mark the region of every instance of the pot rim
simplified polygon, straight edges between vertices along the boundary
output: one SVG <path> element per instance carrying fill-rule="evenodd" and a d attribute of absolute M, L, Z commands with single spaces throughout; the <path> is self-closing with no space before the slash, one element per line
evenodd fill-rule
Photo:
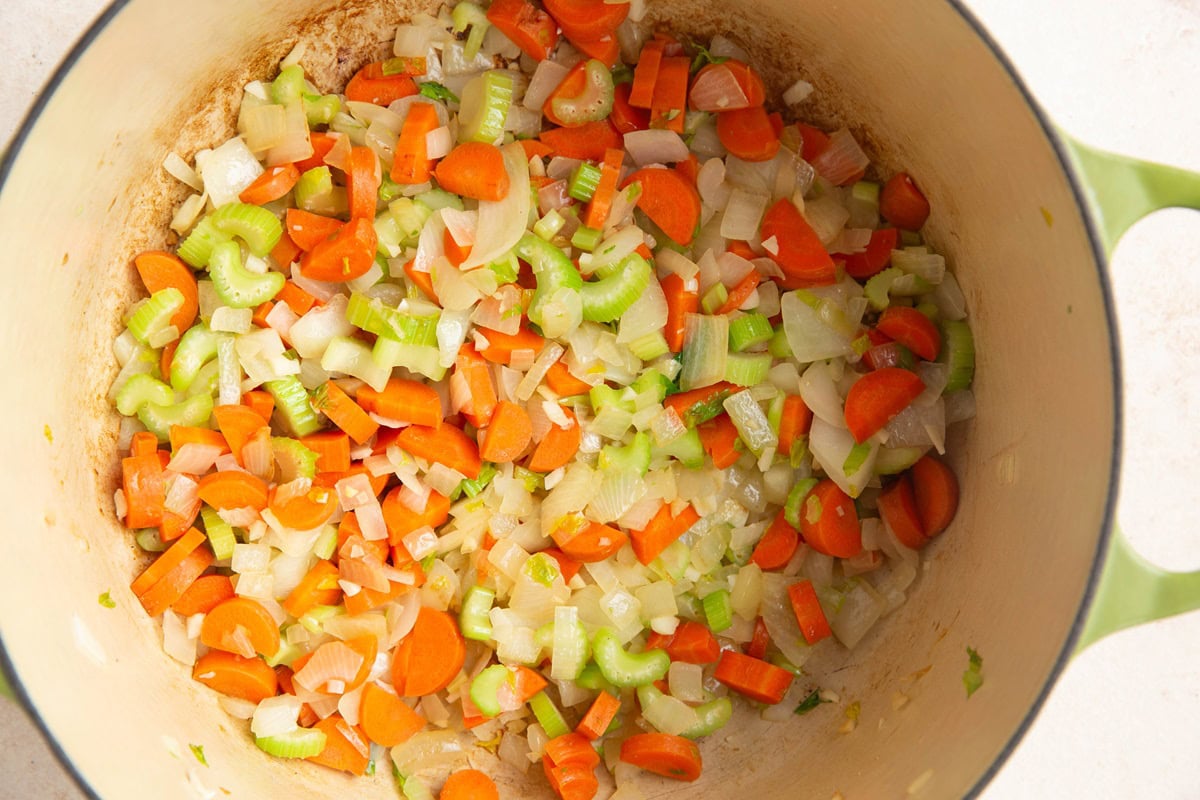
<path fill-rule="evenodd" d="M 1017 89 L 1040 126 L 1061 167 L 1081 215 L 1091 248 L 1107 324 L 1114 410 L 1108 487 L 1101 525 L 1085 591 L 1059 653 L 1034 701 L 989 767 L 980 776 L 964 797 L 978 798 L 1010 758 L 1034 722 L 1074 652 L 1095 595 L 1115 524 L 1115 511 L 1122 451 L 1123 416 L 1122 369 L 1117 322 L 1108 259 L 1095 218 L 1086 198 L 1083 176 L 1078 172 L 1055 125 L 1023 81 L 1016 67 L 987 29 L 962 0 L 945 0 L 984 44 Z M 48 79 L 0 157 L 0 192 L 1 194 L 25 142 L 51 98 L 87 50 L 131 0 L 112 0 L 70 49 Z M 0 686 L 7 677 L 14 698 L 23 706 L 58 761 L 88 798 L 102 800 L 52 734 L 19 679 L 0 635 Z"/>

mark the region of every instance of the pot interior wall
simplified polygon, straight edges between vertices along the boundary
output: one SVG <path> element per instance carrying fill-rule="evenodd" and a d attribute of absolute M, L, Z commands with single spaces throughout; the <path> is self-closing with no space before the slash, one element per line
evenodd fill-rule
<path fill-rule="evenodd" d="M 777 90 L 803 75 L 818 87 L 806 117 L 851 126 L 887 170 L 905 168 L 917 177 L 935 209 L 927 232 L 948 257 L 968 297 L 978 348 L 978 420 L 966 426 L 952 460 L 963 484 L 963 502 L 953 528 L 926 551 L 928 562 L 907 604 L 880 625 L 857 650 L 813 666 L 807 682 L 835 690 L 844 702 L 781 724 L 742 719 L 704 744 L 705 774 L 688 794 L 829 797 L 896 797 L 916 780 L 919 797 L 951 797 L 968 792 L 1001 753 L 1053 671 L 1085 591 L 1106 509 L 1115 423 L 1110 340 L 1096 269 L 1078 207 L 1039 123 L 994 57 L 952 6 L 774 0 L 735 4 L 706 0 L 650 0 L 651 16 L 692 33 L 730 32 L 754 51 Z M 395 25 L 413 4 L 211 0 L 190 6 L 185 16 L 167 0 L 130 0 L 71 70 L 24 141 L 0 198 L 0 231 L 11 255 L 2 268 L 11 308 L 0 319 L 9 389 L 0 436 L 11 463 L 0 491 L 6 510 L 0 577 L 0 624 L 5 648 L 29 701 L 86 782 L 102 797 L 191 796 L 222 788 L 235 797 L 318 796 L 396 797 L 389 775 L 358 782 L 305 763 L 284 763 L 258 752 L 209 692 L 161 652 L 159 631 L 126 588 L 143 562 L 113 516 L 112 494 L 119 481 L 115 417 L 104 398 L 116 370 L 109 353 L 123 307 L 136 293 L 131 254 L 160 245 L 180 190 L 158 165 L 172 148 L 186 157 L 230 133 L 241 84 L 268 73 L 301 35 L 312 44 L 302 62 L 323 88 L 335 88 L 365 61 L 387 52 Z M 501 776 L 506 796 L 549 797 L 537 767 L 525 778 L 478 748 L 462 757 Z M 986 686 L 968 701 L 961 681 L 968 644 L 984 654 Z M 683 787 L 651 776 L 643 782 L 646 796 L 665 796 Z M 839 734 L 846 703 L 862 703 L 858 729 Z M 186 752 L 188 743 L 203 744 L 210 767 L 202 767 Z M 105 591 L 117 602 L 111 610 L 96 601 Z"/>

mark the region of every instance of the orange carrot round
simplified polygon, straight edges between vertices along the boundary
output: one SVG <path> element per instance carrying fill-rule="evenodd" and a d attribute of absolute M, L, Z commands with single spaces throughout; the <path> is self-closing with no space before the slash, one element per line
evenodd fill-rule
<path fill-rule="evenodd" d="M 544 5 L 546 10 L 557 22 L 566 37 L 574 41 L 593 42 L 607 36 L 611 36 L 628 16 L 629 4 L 609 4 L 601 0 L 545 0 Z"/>
<path fill-rule="evenodd" d="M 412 455 L 434 461 L 457 470 L 472 480 L 477 477 L 482 466 L 478 446 L 472 437 L 467 436 L 460 428 L 449 424 L 444 424 L 437 429 L 419 425 L 411 425 L 405 428 L 397 438 L 397 444 Z"/>
<path fill-rule="evenodd" d="M 174 288 L 180 291 L 184 299 L 183 305 L 172 315 L 170 322 L 181 334 L 191 327 L 198 312 L 198 286 L 192 271 L 183 261 L 173 254 L 160 251 L 146 251 L 134 257 L 134 264 L 145 287 L 150 294 L 168 288 Z"/>
<path fill-rule="evenodd" d="M 480 447 L 480 459 L 495 463 L 508 463 L 517 459 L 526 451 L 532 438 L 532 423 L 528 414 L 522 406 L 508 401 L 501 401 L 495 408 Z"/>
<path fill-rule="evenodd" d="M 789 562 L 799 545 L 799 533 L 786 522 L 784 510 L 781 509 L 772 523 L 754 548 L 750 560 L 764 570 L 780 569 Z"/>
<path fill-rule="evenodd" d="M 182 597 L 185 592 L 204 571 L 213 563 L 214 557 L 212 551 L 206 546 L 202 545 L 191 552 L 183 561 L 145 592 L 140 595 L 139 599 L 149 616 L 158 616 Z"/>
<path fill-rule="evenodd" d="M 624 180 L 623 188 L 635 182 L 641 183 L 641 192 L 637 205 L 666 235 L 679 244 L 686 246 L 692 242 L 695 230 L 700 217 L 701 203 L 697 190 L 675 170 L 645 168 L 635 171 Z"/>
<path fill-rule="evenodd" d="M 199 498 L 212 507 L 220 510 L 250 507 L 260 511 L 268 506 L 268 488 L 265 482 L 253 475 L 244 472 L 232 471 L 211 473 L 200 479 L 198 491 Z"/>
<path fill-rule="evenodd" d="M 730 153 L 746 161 L 756 162 L 767 161 L 775 156 L 780 146 L 780 140 L 766 112 L 761 105 L 746 108 L 722 112 L 717 115 L 716 129 L 719 140 Z"/>
<path fill-rule="evenodd" d="M 801 632 L 807 642 L 811 645 L 832 635 L 828 621 L 820 604 L 811 580 L 803 580 L 788 586 L 789 600 Z"/>
<path fill-rule="evenodd" d="M 267 657 L 272 657 L 278 652 L 280 645 L 280 634 L 274 619 L 262 605 L 252 599 L 241 597 L 234 597 L 219 604 L 207 614 L 201 627 L 200 641 L 208 647 L 238 654 L 246 646 Z"/>
<path fill-rule="evenodd" d="M 360 69 L 351 79 L 345 89 L 345 95 L 347 100 L 369 103 L 386 106 L 397 100 L 417 93 L 417 88 L 411 77 L 407 75 L 384 76 L 381 62 L 372 62 Z"/>
<path fill-rule="evenodd" d="M 908 471 L 911 478 L 916 507 L 926 536 L 931 538 L 941 533 L 949 526 L 957 511 L 959 500 L 959 487 L 957 478 L 949 466 L 932 456 L 926 455 L 916 462 Z"/>
<path fill-rule="evenodd" d="M 262 416 L 246 405 L 220 405 L 213 408 L 213 416 L 220 431 L 234 456 L 240 460 L 241 451 L 244 445 L 257 434 L 260 429 L 269 424 Z"/>
<path fill-rule="evenodd" d="M 277 501 L 277 493 L 272 490 L 269 507 L 282 526 L 299 531 L 308 531 L 318 528 L 330 519 L 337 509 L 338 500 L 336 492 L 324 487 L 314 486 L 305 494 L 292 497 L 281 503 Z"/>
<path fill-rule="evenodd" d="M 465 658 L 465 642 L 454 619 L 448 613 L 422 606 L 411 632 L 405 637 L 396 650 L 393 661 L 393 684 L 402 696 L 414 697 L 427 695 L 444 689 L 462 668 Z"/>
<path fill-rule="evenodd" d="M 363 733 L 357 726 L 351 725 L 335 712 L 330 716 L 315 723 L 312 727 L 326 734 L 326 743 L 324 748 L 318 755 L 307 757 L 309 761 L 356 775 L 362 775 L 366 772 L 370 759 L 370 750 L 369 743 Z"/>
<path fill-rule="evenodd" d="M 320 243 L 337 233 L 346 224 L 340 220 L 315 214 L 301 209 L 289 208 L 285 214 L 286 231 L 291 240 L 303 251 L 307 252 L 312 250 Z"/>
<path fill-rule="evenodd" d="M 856 381 L 847 394 L 844 413 L 846 424 L 856 442 L 862 443 L 886 425 L 889 421 L 906 408 L 924 391 L 924 384 L 919 376 L 908 370 L 896 367 L 887 367 L 866 374 Z"/>
<path fill-rule="evenodd" d="M 628 540 L 626 534 L 617 528 L 599 523 L 587 521 L 578 513 L 560 521 L 550 534 L 566 556 L 580 562 L 591 563 L 602 561 L 616 553 Z"/>
<path fill-rule="evenodd" d="M 900 172 L 893 176 L 883 187 L 880 197 L 880 212 L 885 219 L 897 227 L 909 230 L 919 230 L 928 218 L 930 211 L 930 204 L 913 180 L 907 173 Z"/>
<path fill-rule="evenodd" d="M 839 558 L 849 558 L 861 552 L 862 548 L 860 523 L 853 500 L 830 479 L 824 479 L 813 488 L 800 507 L 801 533 L 808 544 L 819 552 Z"/>
<path fill-rule="evenodd" d="M 723 650 L 713 675 L 719 681 L 735 691 L 758 702 L 774 704 L 782 700 L 793 680 L 793 675 L 786 670 L 764 661 L 743 654 L 733 650 Z"/>
<path fill-rule="evenodd" d="M 702 768 L 702 760 L 698 746 L 692 741 L 683 737 L 660 733 L 644 733 L 631 736 L 622 743 L 620 759 L 650 772 L 670 778 L 690 782 L 699 778 Z"/>
<path fill-rule="evenodd" d="M 364 410 L 392 419 L 433 428 L 439 427 L 443 420 L 443 411 L 440 397 L 433 387 L 418 381 L 392 377 L 382 391 L 376 391 L 369 386 L 364 386 L 359 389 L 356 399 Z"/>
<path fill-rule="evenodd" d="M 914 496 L 912 483 L 909 474 L 905 473 L 881 492 L 877 502 L 880 515 L 901 543 L 911 549 L 920 549 L 927 541 L 924 526 L 919 516 Z"/>
<path fill-rule="evenodd" d="M 473 769 L 464 769 L 452 773 L 445 782 L 439 796 L 439 800 L 499 800 L 499 793 L 494 781 L 483 772 Z"/>
<path fill-rule="evenodd" d="M 301 174 L 294 164 L 288 163 L 268 168 L 240 193 L 239 198 L 240 202 L 256 205 L 264 205 L 284 197 L 297 183 Z"/>
<path fill-rule="evenodd" d="M 498 201 L 507 196 L 510 184 L 503 157 L 498 147 L 490 143 L 468 142 L 457 146 L 436 166 L 435 175 L 442 188 L 450 192 L 479 200 Z"/>
<path fill-rule="evenodd" d="M 770 207 L 764 216 L 761 231 L 762 241 L 773 248 L 767 252 L 785 274 L 780 283 L 787 288 L 798 288 L 834 284 L 837 280 L 836 266 L 819 237 L 789 198 L 782 198 Z"/>
<path fill-rule="evenodd" d="M 906 347 L 922 359 L 929 361 L 936 359 L 941 348 L 941 337 L 937 328 L 927 316 L 914 308 L 901 306 L 891 306 L 882 313 L 876 325 L 877 330 Z"/>
<path fill-rule="evenodd" d="M 487 11 L 487 19 L 532 59 L 539 61 L 546 59 L 556 46 L 558 38 L 558 27 L 555 20 L 528 0 L 493 0 Z"/>
<path fill-rule="evenodd" d="M 352 147 L 346 161 L 346 186 L 351 217 L 360 217 L 374 220 L 376 210 L 379 188 L 382 178 L 382 170 L 379 160 L 374 151 L 367 147 Z"/>
<path fill-rule="evenodd" d="M 204 575 L 194 581 L 172 606 L 172 610 L 183 616 L 190 616 L 200 613 L 207 613 L 220 603 L 234 596 L 234 591 L 232 583 L 229 577 L 220 574 Z"/>
<path fill-rule="evenodd" d="M 244 658 L 236 654 L 212 649 L 196 661 L 192 673 L 194 679 L 223 694 L 257 703 L 276 695 L 278 688 L 277 673 L 260 658 Z"/>
<path fill-rule="evenodd" d="M 405 741 L 425 726 L 426 720 L 414 711 L 395 694 L 384 689 L 375 682 L 365 684 L 361 699 L 359 722 L 366 736 L 372 741 L 384 747 L 392 747 Z"/>
<path fill-rule="evenodd" d="M 365 274 L 374 263 L 377 239 L 372 218 L 356 217 L 342 227 L 331 237 L 320 242 L 302 258 L 300 266 L 301 273 L 310 279 L 329 282 L 342 282 L 352 280 Z"/>

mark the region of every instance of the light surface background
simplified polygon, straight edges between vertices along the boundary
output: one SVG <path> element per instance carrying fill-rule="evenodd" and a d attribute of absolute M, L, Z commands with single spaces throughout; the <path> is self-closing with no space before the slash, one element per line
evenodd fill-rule
<path fill-rule="evenodd" d="M 1049 115 L 1065 129 L 1096 146 L 1200 170 L 1200 0 L 966 0 L 1007 53 Z M 1200 796 L 1200 614 L 1192 614 L 1120 634 L 1091 648 L 1069 666 L 1022 746 L 984 794 L 985 800 L 1154 797 L 1175 800 Z M 1170 210 L 1138 224 L 1119 246 L 1113 265 L 1126 383 L 1125 453 L 1118 519 L 1138 548 L 1153 561 L 1174 569 L 1200 569 L 1200 369 L 1200 213 Z M 104 5 L 103 0 L 0 0 L 0 142 L 7 141 L 58 61 Z M 80 798 L 19 709 L 0 700 L 0 798 Z M 127 768 L 137 768 L 134 753 Z"/>

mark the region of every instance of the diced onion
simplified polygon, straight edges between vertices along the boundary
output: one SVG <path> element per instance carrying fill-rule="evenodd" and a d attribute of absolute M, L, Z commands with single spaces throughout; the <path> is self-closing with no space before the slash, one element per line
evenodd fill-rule
<path fill-rule="evenodd" d="M 650 129 L 625 133 L 624 138 L 624 145 L 630 156 L 638 166 L 673 163 L 685 160 L 689 157 L 689 150 L 687 145 L 677 133 L 664 129 Z"/>

